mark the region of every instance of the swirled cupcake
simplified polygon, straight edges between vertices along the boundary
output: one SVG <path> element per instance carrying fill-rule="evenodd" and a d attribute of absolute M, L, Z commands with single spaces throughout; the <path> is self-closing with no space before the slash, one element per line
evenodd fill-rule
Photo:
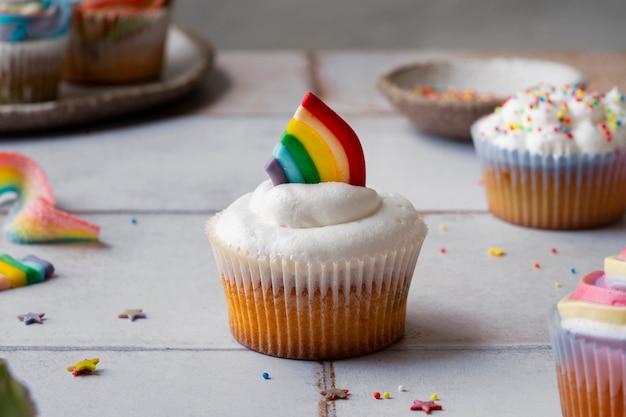
<path fill-rule="evenodd" d="M 403 335 L 407 297 L 415 266 L 427 229 L 412 204 L 400 195 L 365 186 L 365 163 L 360 142 L 352 129 L 317 97 L 309 93 L 302 102 L 274 150 L 266 169 L 271 179 L 263 182 L 252 192 L 244 195 L 207 221 L 206 232 L 212 246 L 226 297 L 231 331 L 239 342 L 256 351 L 279 357 L 313 360 L 332 359 L 362 355 L 388 346 Z"/>
<path fill-rule="evenodd" d="M 164 62 L 167 35 L 171 19 L 173 0 L 88 0 L 75 5 L 72 12 L 70 38 L 68 53 L 64 76 L 69 81 L 83 83 L 123 83 L 151 81 L 160 77 Z"/>
<path fill-rule="evenodd" d="M 623 417 L 626 412 L 626 394 L 624 385 L 626 378 L 626 247 L 620 255 L 606 257 L 604 270 L 592 272 L 583 277 L 575 291 L 559 301 L 556 307 L 550 312 L 548 325 L 555 354 L 558 384 L 560 393 L 563 416 L 568 417 L 592 416 L 597 417 Z"/>
<path fill-rule="evenodd" d="M 597 227 L 616 221 L 623 216 L 626 203 L 626 107 L 623 94 L 615 88 L 604 95 L 588 92 L 578 86 L 551 87 L 542 86 L 517 92 L 491 114 L 480 119 L 472 126 L 472 135 L 476 151 L 482 167 L 485 188 L 490 211 L 496 216 L 512 223 L 530 227 L 552 229 L 577 229 Z"/>
<path fill-rule="evenodd" d="M 61 78 L 66 52 L 69 17 L 69 5 L 67 1 L 61 0 L 0 0 L 0 104 L 15 104 L 39 102 L 55 100 L 58 96 Z"/>

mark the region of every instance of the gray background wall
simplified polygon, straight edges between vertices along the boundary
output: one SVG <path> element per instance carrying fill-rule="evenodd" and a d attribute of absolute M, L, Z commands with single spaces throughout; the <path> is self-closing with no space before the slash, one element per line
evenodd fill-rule
<path fill-rule="evenodd" d="M 353 48 L 359 49 L 408 48 L 555 50 L 597 49 L 618 50 L 626 49 L 626 0 L 589 0 L 585 1 L 515 0 L 323 0 L 176 0 L 175 22 L 193 29 L 208 39 L 219 49 L 287 49 L 291 48 L 322 49 Z"/>

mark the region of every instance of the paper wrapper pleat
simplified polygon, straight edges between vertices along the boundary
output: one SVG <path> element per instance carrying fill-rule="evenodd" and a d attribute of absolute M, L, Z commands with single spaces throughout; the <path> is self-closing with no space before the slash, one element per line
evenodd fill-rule
<path fill-rule="evenodd" d="M 278 357 L 313 360 L 334 359 L 363 355 L 386 347 L 401 337 L 404 330 L 407 296 L 423 238 L 396 247 L 371 256 L 328 262 L 300 262 L 277 257 L 249 255 L 232 249 L 214 234 L 212 223 L 214 218 L 208 221 L 207 231 L 214 253 L 227 301 L 231 332 L 240 343 L 253 350 Z"/>
<path fill-rule="evenodd" d="M 0 42 L 0 104 L 20 104 L 52 101 L 57 99 L 66 53 L 67 35 L 52 39 L 18 42 Z"/>
<path fill-rule="evenodd" d="M 561 328 L 561 319 L 557 309 L 553 308 L 549 313 L 548 326 L 556 361 L 557 377 L 563 417 L 624 417 L 626 413 L 626 397 L 624 393 L 624 383 L 626 379 L 626 341 L 604 340 L 577 335 Z"/>

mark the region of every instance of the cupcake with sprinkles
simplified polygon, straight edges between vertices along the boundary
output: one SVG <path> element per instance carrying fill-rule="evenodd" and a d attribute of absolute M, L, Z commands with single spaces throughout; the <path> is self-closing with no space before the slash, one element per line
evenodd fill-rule
<path fill-rule="evenodd" d="M 549 314 L 548 325 L 555 357 L 562 412 L 564 417 L 594 416 L 601 417 L 623 417 L 626 413 L 626 393 L 623 388 L 626 381 L 626 248 L 619 254 L 605 258 L 604 269 L 592 272 L 583 277 L 574 291 L 559 301 Z"/>
<path fill-rule="evenodd" d="M 588 92 L 582 86 L 568 86 L 558 87 L 542 85 L 517 92 L 491 114 L 479 119 L 472 127 L 473 142 L 482 167 L 485 190 L 490 211 L 497 217 L 509 222 L 528 227 L 548 229 L 580 229 L 597 227 L 609 224 L 622 218 L 626 204 L 626 107 L 623 94 L 615 88 L 604 94 Z"/>
<path fill-rule="evenodd" d="M 266 168 L 269 178 L 207 221 L 206 232 L 212 247 L 226 298 L 231 332 L 240 343 L 258 352 L 279 357 L 310 360 L 336 359 L 366 354 L 387 347 L 403 335 L 408 292 L 422 243 L 427 233 L 426 226 L 411 203 L 400 195 L 366 185 L 366 166 L 361 144 L 355 132 L 346 122 L 315 95 L 308 92 L 275 146 Z"/>
<path fill-rule="evenodd" d="M 153 81 L 159 79 L 163 67 L 167 35 L 172 15 L 173 0 L 88 0 L 78 3 L 73 7 L 68 55 L 64 73 L 64 78 L 72 82 L 87 83 L 124 83 Z"/>
<path fill-rule="evenodd" d="M 70 9 L 69 0 L 0 0 L 0 104 L 18 104 L 51 101 L 57 99 L 66 52 Z"/>

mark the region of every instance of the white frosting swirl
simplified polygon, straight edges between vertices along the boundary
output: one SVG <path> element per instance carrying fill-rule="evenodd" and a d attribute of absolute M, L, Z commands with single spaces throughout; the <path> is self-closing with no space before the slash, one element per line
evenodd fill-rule
<path fill-rule="evenodd" d="M 291 260 L 323 262 L 377 254 L 383 251 L 405 246 L 412 240 L 421 242 L 426 233 L 426 227 L 411 203 L 400 195 L 338 182 L 325 182 L 317 184 L 282 184 L 274 187 L 269 180 L 260 184 L 254 192 L 243 195 L 224 210 L 216 215 L 215 234 L 232 247 L 242 252 L 254 255 L 275 257 L 279 256 Z"/>
<path fill-rule="evenodd" d="M 269 180 L 261 184 L 253 194 L 250 208 L 260 216 L 277 225 L 286 227 L 299 228 L 319 227 L 346 223 L 367 217 L 378 209 L 381 203 L 380 199 L 374 190 L 363 187 L 357 187 L 344 183 L 336 183 L 331 187 L 320 186 L 319 184 L 282 184 L 274 187 Z"/>
<path fill-rule="evenodd" d="M 572 87 L 557 88 L 546 86 L 542 86 L 518 92 L 493 113 L 479 120 L 473 128 L 474 134 L 483 140 L 487 140 L 501 148 L 513 151 L 528 151 L 532 154 L 562 156 L 576 153 L 599 154 L 609 152 L 626 145 L 626 105 L 623 95 L 615 88 L 603 96 Z"/>

